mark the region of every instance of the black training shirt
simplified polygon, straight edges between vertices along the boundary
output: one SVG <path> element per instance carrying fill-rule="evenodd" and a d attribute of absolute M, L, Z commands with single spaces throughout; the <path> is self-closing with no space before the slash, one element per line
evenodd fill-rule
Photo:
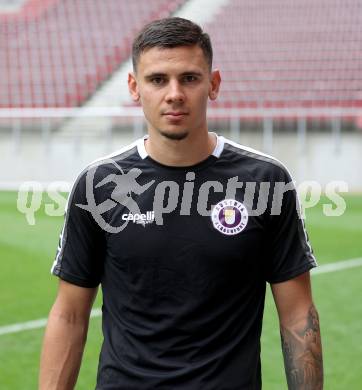
<path fill-rule="evenodd" d="M 64 227 L 52 273 L 69 282 L 86 288 L 101 285 L 103 293 L 103 342 L 98 369 L 97 390 L 149 390 L 153 389 L 212 390 L 261 390 L 260 341 L 266 284 L 285 281 L 307 271 L 316 265 L 298 209 L 296 193 L 289 174 L 280 162 L 264 154 L 219 137 L 213 154 L 198 164 L 188 167 L 171 167 L 160 164 L 147 156 L 143 138 L 107 158 L 96 161 L 79 175 L 69 196 Z"/>

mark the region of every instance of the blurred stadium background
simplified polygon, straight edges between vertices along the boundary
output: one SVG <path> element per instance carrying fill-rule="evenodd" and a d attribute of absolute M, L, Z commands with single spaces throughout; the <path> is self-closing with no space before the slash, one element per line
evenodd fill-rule
<path fill-rule="evenodd" d="M 131 69 L 130 53 L 132 40 L 138 30 L 149 21 L 170 15 L 186 17 L 202 25 L 211 36 L 214 48 L 214 66 L 220 69 L 223 81 L 219 99 L 209 106 L 210 129 L 244 144 L 274 155 L 287 165 L 298 183 L 307 180 L 317 181 L 325 188 L 328 182 L 337 180 L 347 182 L 350 193 L 344 195 L 348 207 L 342 217 L 325 217 L 321 205 L 329 200 L 323 197 L 318 205 L 307 212 L 307 223 L 313 246 L 320 265 L 356 258 L 358 266 L 362 254 L 362 0 L 39 0 L 0 0 L 0 332 L 0 389 L 36 389 L 39 354 L 44 321 L 35 324 L 33 330 L 24 330 L 24 323 L 45 318 L 55 295 L 57 281 L 49 275 L 63 217 L 48 217 L 43 206 L 50 201 L 44 193 L 35 226 L 28 225 L 24 215 L 17 210 L 17 190 L 23 181 L 39 181 L 45 189 L 50 182 L 61 181 L 66 191 L 75 177 L 90 161 L 119 148 L 145 133 L 146 129 L 141 109 L 131 102 L 126 84 L 127 74 Z M 316 301 L 320 312 L 325 353 L 326 389 L 353 390 L 362 389 L 362 315 L 361 290 L 362 266 L 313 275 Z M 275 310 L 268 294 L 262 343 L 264 389 L 286 390 Z M 96 316 L 91 323 L 89 339 L 77 389 L 93 389 L 101 339 L 100 318 Z M 102 305 L 100 296 L 95 307 Z"/>

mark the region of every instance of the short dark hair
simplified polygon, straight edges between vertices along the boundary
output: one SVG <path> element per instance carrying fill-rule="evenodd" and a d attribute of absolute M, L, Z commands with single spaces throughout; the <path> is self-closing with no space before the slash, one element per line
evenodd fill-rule
<path fill-rule="evenodd" d="M 210 69 L 212 68 L 213 52 L 209 35 L 203 32 L 202 28 L 198 25 L 191 21 L 180 17 L 169 17 L 162 19 L 153 21 L 145 26 L 134 39 L 132 47 L 132 59 L 134 72 L 135 70 L 136 72 L 139 59 L 142 52 L 150 48 L 156 47 L 161 48 L 172 48 L 180 46 L 192 46 L 197 45 L 202 49 Z"/>

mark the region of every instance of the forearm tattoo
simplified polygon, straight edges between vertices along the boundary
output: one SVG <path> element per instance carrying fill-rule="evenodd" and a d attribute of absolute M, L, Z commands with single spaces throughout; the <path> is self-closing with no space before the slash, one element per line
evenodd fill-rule
<path fill-rule="evenodd" d="M 281 326 L 281 339 L 284 358 L 285 368 L 288 385 L 289 390 L 323 390 L 323 370 L 322 351 L 318 313 L 313 304 L 309 310 L 303 326 L 294 326 L 287 328 Z"/>

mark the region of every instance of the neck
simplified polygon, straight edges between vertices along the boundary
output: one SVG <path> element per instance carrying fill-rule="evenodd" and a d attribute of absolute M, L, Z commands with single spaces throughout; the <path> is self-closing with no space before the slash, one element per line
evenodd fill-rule
<path fill-rule="evenodd" d="M 206 130 L 206 131 L 193 135 L 188 135 L 184 140 L 172 140 L 154 132 L 149 131 L 149 136 L 146 140 L 145 145 L 146 150 L 149 156 L 156 161 L 162 164 L 170 166 L 189 166 L 194 165 L 204 160 L 210 156 L 216 147 L 217 137 Z"/>

